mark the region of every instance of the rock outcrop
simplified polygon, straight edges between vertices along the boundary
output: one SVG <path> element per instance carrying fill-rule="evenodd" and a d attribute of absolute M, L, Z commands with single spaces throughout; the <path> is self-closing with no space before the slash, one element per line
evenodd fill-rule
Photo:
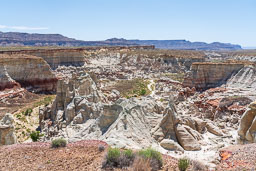
<path fill-rule="evenodd" d="M 4 71 L 0 73 L 2 74 L 0 76 L 1 81 L 0 85 L 1 89 L 7 88 L 11 88 L 12 87 L 18 83 L 23 87 L 27 88 L 27 89 L 40 92 L 45 91 L 55 91 L 56 87 L 57 79 L 56 77 L 51 70 L 48 64 L 41 58 L 33 56 L 25 55 L 0 55 L 0 69 Z"/>
<path fill-rule="evenodd" d="M 57 84 L 57 95 L 54 103 L 40 109 L 39 116 L 41 130 L 44 134 L 44 140 L 49 140 L 55 137 L 65 137 L 70 142 L 79 140 L 94 139 L 102 140 L 113 146 L 124 148 L 130 148 L 137 149 L 152 146 L 163 149 L 174 151 L 197 151 L 202 149 L 201 146 L 205 144 L 203 134 L 207 132 L 213 136 L 221 136 L 225 134 L 210 120 L 195 118 L 197 117 L 180 116 L 176 109 L 175 102 L 172 98 L 167 99 L 168 103 L 164 105 L 160 101 L 156 101 L 151 95 L 137 98 L 135 97 L 127 99 L 121 98 L 111 101 L 102 94 L 90 76 L 83 67 L 60 67 L 55 71 L 64 74 Z"/>
<path fill-rule="evenodd" d="M 209 63 L 211 62 L 200 63 L 194 62 L 191 67 L 191 71 L 187 74 L 184 80 L 183 85 L 186 87 L 190 87 L 190 88 L 194 87 L 198 90 L 203 90 L 216 87 L 221 85 L 225 83 L 232 75 L 236 73 L 244 67 L 244 64 L 234 63 Z"/>
<path fill-rule="evenodd" d="M 52 69 L 56 69 L 59 66 L 83 66 L 85 62 L 85 54 L 84 49 L 45 49 L 41 50 L 36 50 L 24 51 L 25 54 L 36 56 L 43 58 L 50 66 Z"/>
<path fill-rule="evenodd" d="M 161 146 L 165 149 L 173 151 L 177 150 L 178 151 L 185 151 L 183 149 L 178 143 L 171 139 L 163 139 L 160 143 Z"/>
<path fill-rule="evenodd" d="M 83 71 L 77 71 L 78 74 L 73 74 L 72 78 L 64 80 L 59 80 L 57 88 L 57 96 L 51 107 L 47 107 L 40 110 L 40 128 L 45 134 L 47 139 L 56 136 L 63 136 L 69 139 L 69 141 L 74 141 L 84 139 L 100 139 L 105 141 L 112 145 L 122 147 L 129 147 L 136 148 L 147 147 L 151 144 L 157 144 L 156 140 L 150 134 L 152 128 L 156 126 L 156 123 L 152 121 L 159 115 L 155 111 L 156 104 L 151 100 L 147 99 L 139 100 L 134 98 L 128 99 L 119 99 L 113 104 L 104 103 L 104 99 L 96 88 L 95 84 L 90 77 L 89 74 L 83 73 Z"/>
<path fill-rule="evenodd" d="M 247 110 L 243 115 L 241 119 L 238 131 L 239 139 L 240 140 L 242 140 L 238 142 L 240 143 L 244 143 L 248 142 L 252 143 L 256 143 L 256 103 L 254 102 L 249 105 Z"/>
<path fill-rule="evenodd" d="M 195 135 L 194 137 L 193 134 L 194 133 L 198 134 L 193 130 L 193 129 L 185 125 L 183 125 L 179 124 L 176 128 L 176 130 L 175 130 L 178 140 L 178 141 L 185 150 L 192 151 L 196 151 L 201 149 L 200 144 L 197 142 L 201 139 L 196 139 Z"/>
<path fill-rule="evenodd" d="M 0 91 L 5 89 L 8 88 L 14 88 L 15 86 L 20 87 L 20 85 L 10 77 L 7 71 L 5 66 L 4 65 L 0 65 Z"/>
<path fill-rule="evenodd" d="M 176 136 L 175 129 L 179 121 L 177 118 L 177 112 L 172 99 L 170 99 L 169 106 L 169 107 L 165 109 L 163 118 L 161 120 L 159 124 L 154 128 L 153 135 L 156 140 L 160 142 L 161 141 L 164 139 L 171 139 L 177 142 L 177 138 Z"/>
<path fill-rule="evenodd" d="M 13 124 L 14 120 L 12 116 L 12 115 L 7 113 L 0 121 L 0 145 L 6 145 L 15 144 L 16 142 L 16 137 L 14 133 L 14 128 Z"/>

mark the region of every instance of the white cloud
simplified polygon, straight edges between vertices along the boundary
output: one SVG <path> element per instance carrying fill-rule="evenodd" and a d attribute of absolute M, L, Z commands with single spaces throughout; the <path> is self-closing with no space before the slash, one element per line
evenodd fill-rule
<path fill-rule="evenodd" d="M 45 27 L 33 27 L 19 26 L 12 26 L 0 25 L 0 29 L 6 29 L 21 30 L 46 30 L 49 28 Z"/>

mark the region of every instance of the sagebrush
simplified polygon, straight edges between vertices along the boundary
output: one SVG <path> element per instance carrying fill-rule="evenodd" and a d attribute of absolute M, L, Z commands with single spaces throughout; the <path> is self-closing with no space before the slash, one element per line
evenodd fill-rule
<path fill-rule="evenodd" d="M 65 139 L 61 138 L 56 138 L 58 139 L 54 139 L 51 144 L 52 148 L 66 147 L 67 143 L 67 141 Z"/>
<path fill-rule="evenodd" d="M 178 163 L 178 167 L 180 171 L 186 171 L 189 166 L 190 163 L 188 159 L 184 158 L 180 158 L 182 159 L 179 159 Z"/>

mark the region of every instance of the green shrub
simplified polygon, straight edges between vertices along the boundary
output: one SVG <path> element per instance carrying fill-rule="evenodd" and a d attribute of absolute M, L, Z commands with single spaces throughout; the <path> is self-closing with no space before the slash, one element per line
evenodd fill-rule
<path fill-rule="evenodd" d="M 117 164 L 118 160 L 118 158 L 119 158 L 121 154 L 120 149 L 116 148 L 111 148 L 111 146 L 108 150 L 107 155 L 107 162 L 112 162 Z"/>
<path fill-rule="evenodd" d="M 28 110 L 27 108 L 25 112 L 21 112 L 26 116 L 30 116 L 33 111 L 31 108 L 28 108 Z"/>
<path fill-rule="evenodd" d="M 102 164 L 102 167 L 105 168 L 125 168 L 131 166 L 133 163 L 135 156 L 132 150 L 126 150 L 122 151 L 118 148 L 109 148 L 104 160 Z"/>
<path fill-rule="evenodd" d="M 140 150 L 138 154 L 143 157 L 149 159 L 157 159 L 157 160 L 162 162 L 162 157 L 161 153 L 153 149 L 149 148 L 145 150 Z"/>
<path fill-rule="evenodd" d="M 134 156 L 133 151 L 129 149 L 127 150 L 126 150 L 122 153 L 128 158 L 133 158 Z"/>
<path fill-rule="evenodd" d="M 141 89 L 140 93 L 138 93 L 142 96 L 146 94 L 146 90 L 145 89 Z"/>
<path fill-rule="evenodd" d="M 32 131 L 30 134 L 30 138 L 31 138 L 33 142 L 35 142 L 39 140 L 39 138 L 43 136 L 44 135 L 39 132 L 41 131 Z"/>
<path fill-rule="evenodd" d="M 189 160 L 185 158 L 181 158 L 183 159 L 179 159 L 178 164 L 179 170 L 182 171 L 186 171 L 189 166 Z"/>
<path fill-rule="evenodd" d="M 54 139 L 51 143 L 52 148 L 66 147 L 67 141 L 65 139 L 61 138 L 56 138 L 58 139 Z"/>
<path fill-rule="evenodd" d="M 151 169 L 149 170 L 156 171 L 162 168 L 163 163 L 162 158 L 162 154 L 159 152 L 150 148 L 146 149 L 147 150 L 142 150 L 136 153 L 129 149 L 127 150 L 123 150 L 123 151 L 118 148 L 109 148 L 107 154 L 106 154 L 102 164 L 102 168 L 112 168 L 110 169 L 116 168 L 120 168 L 125 169 L 123 168 L 133 167 L 140 170 Z"/>
<path fill-rule="evenodd" d="M 138 154 L 140 156 L 147 160 L 150 160 L 151 166 L 152 170 L 157 170 L 161 168 L 163 164 L 162 154 L 159 152 L 153 149 L 149 148 L 148 149 L 142 150 L 139 151 Z"/>

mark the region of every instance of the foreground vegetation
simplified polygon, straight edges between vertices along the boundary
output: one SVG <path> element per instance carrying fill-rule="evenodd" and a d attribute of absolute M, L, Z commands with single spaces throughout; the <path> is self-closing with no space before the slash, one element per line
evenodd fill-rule
<path fill-rule="evenodd" d="M 51 143 L 51 147 L 53 148 L 66 147 L 67 143 L 67 141 L 65 139 L 61 138 L 56 138 L 58 139 L 54 139 Z"/>
<path fill-rule="evenodd" d="M 120 168 L 122 169 L 131 167 L 135 170 L 149 170 L 156 171 L 160 169 L 163 165 L 162 153 L 150 148 L 136 152 L 134 152 L 131 150 L 122 150 L 118 148 L 111 148 L 111 146 L 108 150 L 107 154 L 106 154 L 103 162 L 102 165 L 103 168 Z"/>

